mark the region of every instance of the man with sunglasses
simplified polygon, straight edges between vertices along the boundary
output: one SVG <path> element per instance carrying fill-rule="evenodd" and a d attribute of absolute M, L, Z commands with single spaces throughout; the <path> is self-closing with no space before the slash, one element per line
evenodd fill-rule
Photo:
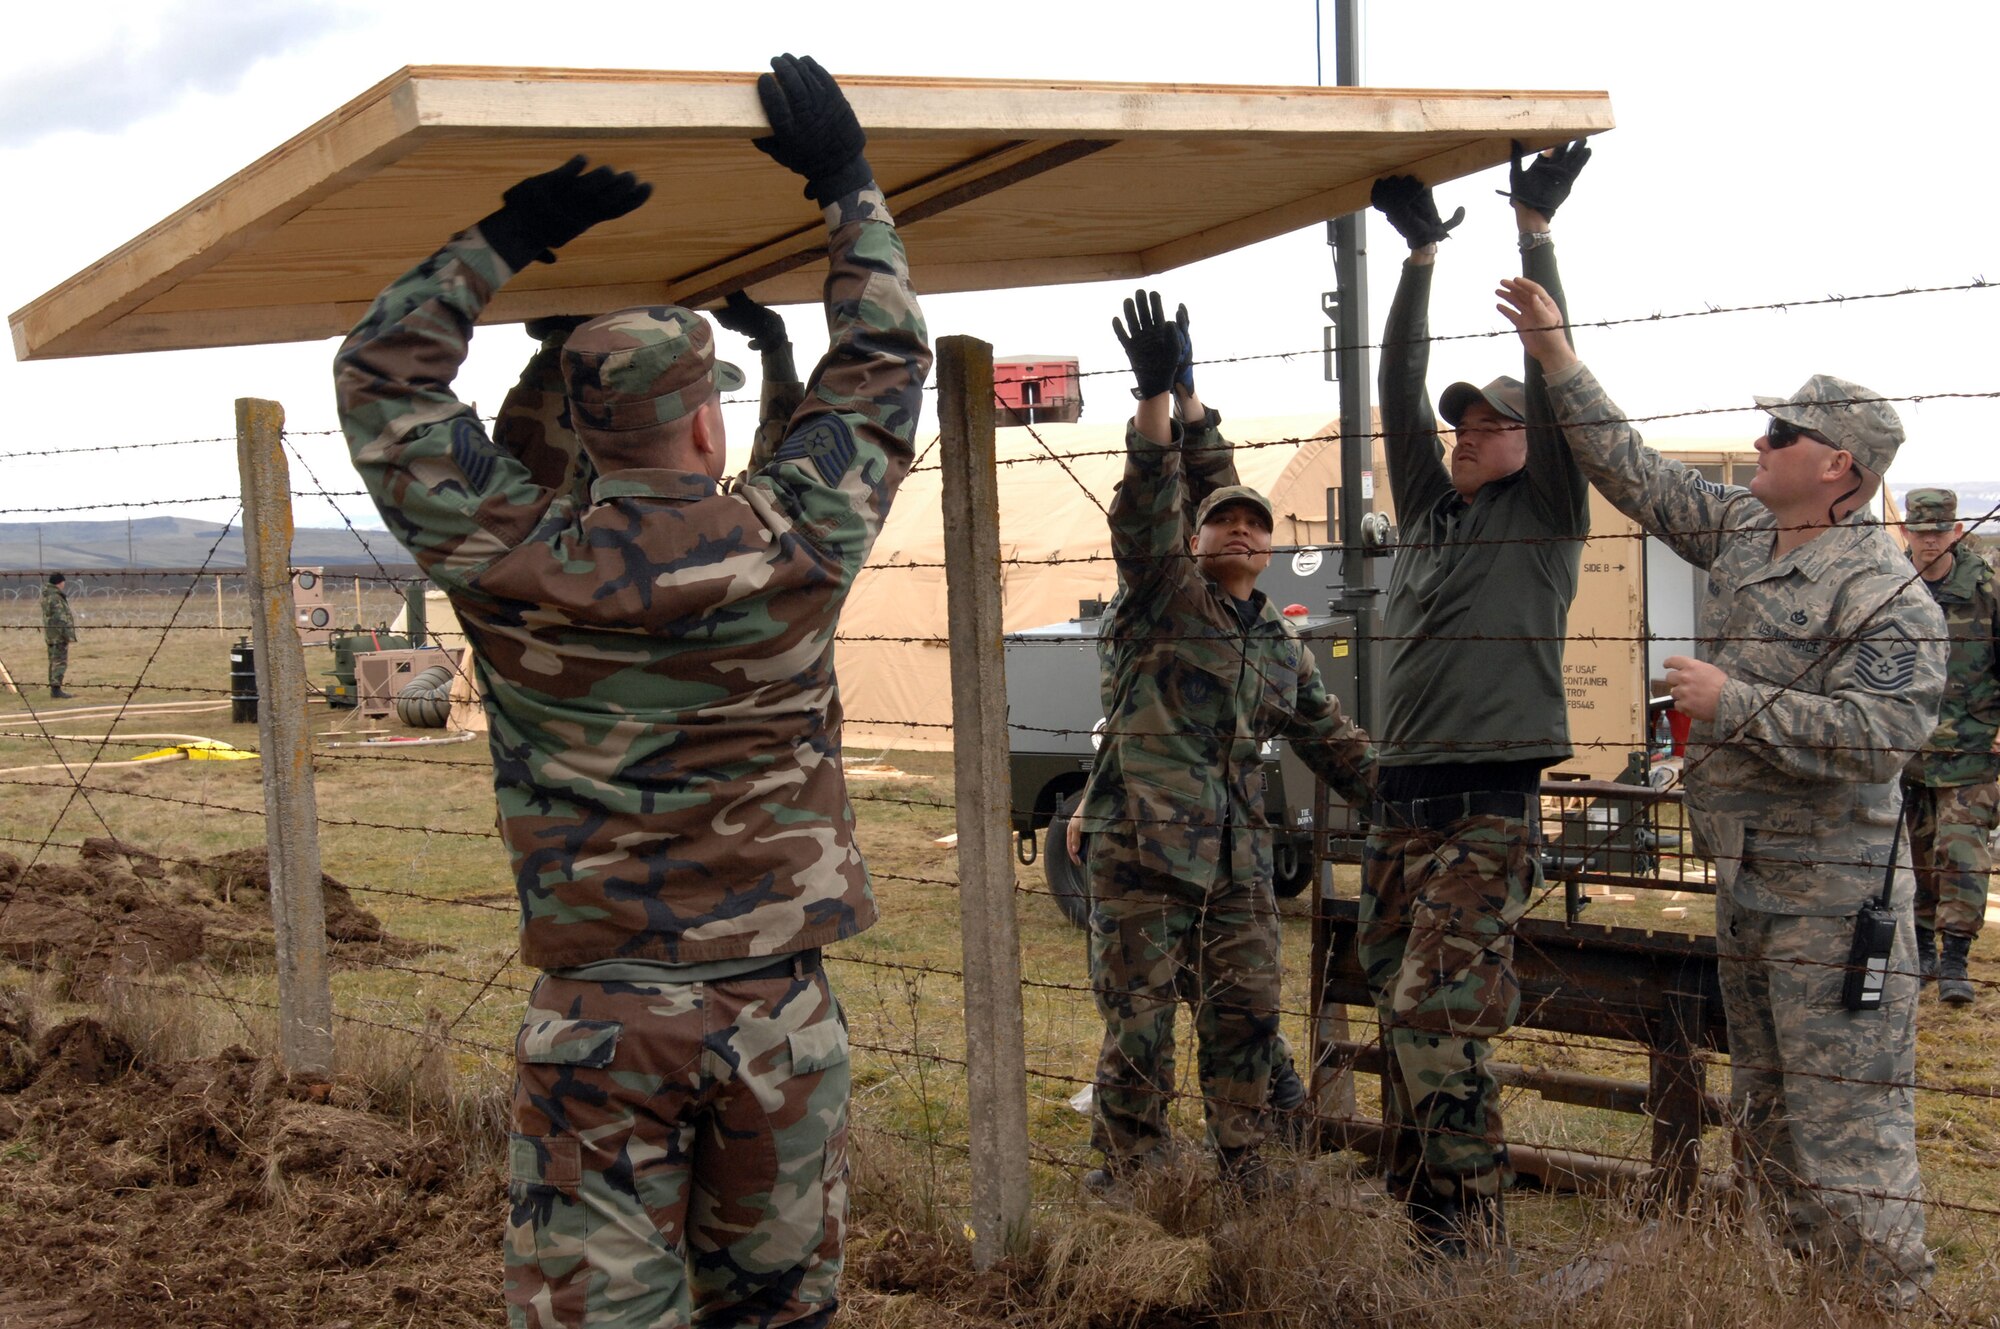
<path fill-rule="evenodd" d="M 1684 785 L 1697 848 L 1715 861 L 1717 946 L 1729 1041 L 1740 1166 L 1788 1249 L 1836 1262 L 1877 1304 L 1912 1306 L 1931 1279 L 1914 1138 L 1915 964 L 1911 876 L 1898 831 L 1898 776 L 1935 726 L 1945 673 L 1944 618 L 1868 508 L 1904 436 L 1894 409 L 1877 394 L 1843 379 L 1816 374 L 1789 398 L 1756 397 L 1770 418 L 1749 488 L 1722 488 L 1647 447 L 1568 344 L 1557 304 L 1531 280 L 1502 280 L 1500 305 L 1545 373 L 1552 405 L 1586 474 L 1609 500 L 1696 567 L 1708 569 L 1698 655 L 1664 662 L 1676 705 L 1694 719 Z M 1879 1005 L 1851 1009 L 1846 988 L 1858 927 L 1888 882 L 1894 935 Z"/>
<path fill-rule="evenodd" d="M 1411 247 L 1384 332 L 1379 394 L 1391 485 L 1402 537 L 1385 609 L 1380 775 L 1364 862 L 1357 951 L 1377 1006 L 1391 1063 L 1383 1114 L 1391 1140 L 1386 1177 L 1428 1252 L 1456 1257 L 1505 1243 L 1501 1193 L 1510 1179 L 1497 1080 L 1487 1068 L 1491 1040 L 1508 1031 L 1518 1014 L 1519 991 L 1512 972 L 1512 930 L 1539 883 L 1539 785 L 1544 768 L 1571 755 L 1561 657 L 1588 519 L 1588 489 L 1547 409 L 1538 368 L 1486 384 L 1452 383 L 1441 396 L 1439 409 L 1458 434 L 1447 463 L 1425 383 L 1429 352 L 1427 308 L 1436 247 L 1464 217 L 1442 220 L 1427 186 L 1405 175 L 1376 181 L 1371 199 Z M 1524 270 L 1560 292 L 1549 221 L 1591 153 L 1578 141 L 1523 165 L 1519 143 L 1510 182 Z"/>

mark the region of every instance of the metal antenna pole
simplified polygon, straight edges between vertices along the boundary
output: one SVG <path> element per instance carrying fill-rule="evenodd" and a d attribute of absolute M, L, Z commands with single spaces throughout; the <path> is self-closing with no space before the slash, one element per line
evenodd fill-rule
<path fill-rule="evenodd" d="M 1369 640 L 1378 589 L 1373 585 L 1372 563 L 1361 547 L 1361 526 L 1371 505 L 1373 449 L 1371 371 L 1366 348 L 1369 324 L 1366 272 L 1365 213 L 1357 211 L 1328 222 L 1336 275 L 1335 348 L 1342 439 L 1339 538 L 1342 551 L 1342 597 L 1335 607 L 1355 617 L 1356 683 L 1354 719 L 1372 732 L 1376 718 Z M 1361 79 L 1360 0 L 1335 0 L 1336 85 L 1359 86 Z"/>

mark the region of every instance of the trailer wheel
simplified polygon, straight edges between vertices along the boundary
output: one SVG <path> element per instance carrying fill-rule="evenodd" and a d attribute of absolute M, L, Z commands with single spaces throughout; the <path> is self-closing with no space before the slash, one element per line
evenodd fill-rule
<path fill-rule="evenodd" d="M 1087 925 L 1090 909 L 1089 881 L 1086 869 L 1070 859 L 1066 844 L 1068 825 L 1081 797 L 1080 790 L 1061 799 L 1046 829 L 1042 855 L 1047 883 L 1057 905 L 1066 919 L 1079 927 Z"/>

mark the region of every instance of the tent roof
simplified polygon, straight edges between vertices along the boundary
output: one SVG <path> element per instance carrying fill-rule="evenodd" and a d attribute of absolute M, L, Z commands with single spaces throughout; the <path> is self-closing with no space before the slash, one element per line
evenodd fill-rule
<path fill-rule="evenodd" d="M 347 331 L 378 290 L 455 229 L 490 211 L 507 184 L 581 150 L 655 182 L 650 204 L 573 242 L 558 263 L 521 274 L 486 312 L 496 322 L 662 301 L 704 305 L 741 286 L 777 304 L 817 299 L 823 272 L 822 224 L 796 183 L 749 144 L 766 129 L 751 74 L 443 67 L 405 68 L 9 317 L 18 359 L 314 339 Z M 1408 171 L 1436 183 L 1502 162 L 1514 137 L 1538 148 L 1612 127 L 1608 95 L 1600 92 L 1448 91 L 854 77 L 841 80 L 870 134 L 869 156 L 903 226 L 922 288 L 935 293 L 1147 276 L 1362 207 L 1376 176 Z"/>

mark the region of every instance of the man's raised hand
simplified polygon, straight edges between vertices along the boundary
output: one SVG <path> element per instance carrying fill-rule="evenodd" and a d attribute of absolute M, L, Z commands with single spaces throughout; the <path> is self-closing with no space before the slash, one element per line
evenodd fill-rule
<path fill-rule="evenodd" d="M 555 263 L 554 252 L 590 228 L 635 210 L 649 198 L 653 187 L 629 172 L 619 172 L 602 165 L 586 170 L 588 159 L 579 153 L 555 169 L 519 181 L 503 193 L 503 206 L 479 222 L 481 234 L 516 273 L 535 261 Z"/>
<path fill-rule="evenodd" d="M 1509 189 L 1500 193 L 1518 206 L 1526 208 L 1546 218 L 1552 218 L 1558 207 L 1567 199 L 1577 176 L 1593 153 L 1586 141 L 1580 139 L 1530 157 L 1525 168 L 1522 161 L 1527 149 L 1519 140 L 1513 141 Z"/>
<path fill-rule="evenodd" d="M 748 338 L 752 349 L 760 351 L 777 349 L 790 341 L 782 316 L 738 290 L 729 294 L 723 307 L 712 312 L 716 322 L 725 328 Z"/>
<path fill-rule="evenodd" d="M 1112 321 L 1113 330 L 1124 349 L 1137 381 L 1136 395 L 1142 400 L 1165 394 L 1172 387 L 1181 368 L 1183 331 L 1180 323 L 1165 319 L 1160 294 L 1139 289 L 1123 304 L 1124 322 L 1115 317 Z"/>
<path fill-rule="evenodd" d="M 831 75 L 812 58 L 784 54 L 771 59 L 772 72 L 758 77 L 757 90 L 773 133 L 752 140 L 754 146 L 805 179 L 805 194 L 823 207 L 867 185 L 874 177 L 863 153 L 867 138 L 846 98 Z"/>
<path fill-rule="evenodd" d="M 1410 174 L 1378 178 L 1371 190 L 1371 203 L 1405 240 L 1412 250 L 1444 240 L 1464 220 L 1465 208 L 1459 207 L 1448 222 L 1441 219 L 1430 188 Z"/>
<path fill-rule="evenodd" d="M 1528 278 L 1510 277 L 1502 279 L 1495 293 L 1499 299 L 1498 310 L 1517 331 L 1527 353 L 1539 363 L 1545 373 L 1554 373 L 1578 360 L 1565 332 L 1562 312 L 1544 288 Z"/>

